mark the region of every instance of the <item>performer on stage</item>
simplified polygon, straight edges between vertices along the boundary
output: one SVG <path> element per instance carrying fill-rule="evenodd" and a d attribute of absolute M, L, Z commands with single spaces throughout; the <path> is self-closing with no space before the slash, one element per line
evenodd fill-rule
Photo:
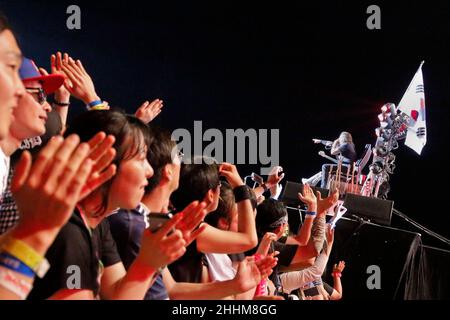
<path fill-rule="evenodd" d="M 319 144 L 325 145 L 325 150 L 330 150 L 330 154 L 343 161 L 343 166 L 347 166 L 355 161 L 357 157 L 354 146 L 352 137 L 350 133 L 344 131 L 340 134 L 339 138 L 334 141 L 330 141 L 317 139 L 312 139 L 314 143 Z M 303 184 L 308 184 L 314 187 L 321 180 L 321 187 L 324 188 L 326 187 L 328 173 L 333 166 L 337 166 L 334 164 L 324 164 L 322 167 L 322 171 L 313 176 L 308 179 L 302 179 Z"/>
<path fill-rule="evenodd" d="M 357 157 L 352 137 L 350 133 L 344 131 L 340 134 L 339 138 L 335 140 L 332 144 L 330 152 L 331 155 L 335 156 L 338 160 L 342 160 L 343 166 L 347 166 L 356 161 Z M 324 164 L 322 167 L 322 174 L 321 187 L 324 188 L 326 187 L 326 180 L 328 173 L 335 164 Z M 321 143 L 321 140 L 313 139 L 313 143 Z"/>

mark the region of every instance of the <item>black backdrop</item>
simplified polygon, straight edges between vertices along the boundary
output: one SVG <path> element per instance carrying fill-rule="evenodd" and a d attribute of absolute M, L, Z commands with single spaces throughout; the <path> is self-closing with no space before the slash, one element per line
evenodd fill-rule
<path fill-rule="evenodd" d="M 376 2 L 381 8 L 382 30 L 371 31 L 366 28 L 366 9 L 372 2 L 317 1 L 313 3 L 294 1 L 270 3 L 219 1 L 212 4 L 205 1 L 164 1 L 154 2 L 130 1 L 115 3 L 109 1 L 77 2 L 82 11 L 82 30 L 70 32 L 66 27 L 66 7 L 75 2 L 2 1 L 0 7 L 9 17 L 17 32 L 24 53 L 48 68 L 48 56 L 57 50 L 67 51 L 81 59 L 95 81 L 99 94 L 113 105 L 133 111 L 143 100 L 158 97 L 165 99 L 165 110 L 155 122 L 171 129 L 192 128 L 194 120 L 203 120 L 203 128 L 279 128 L 281 136 L 280 159 L 289 180 L 297 181 L 318 171 L 322 162 L 317 155 L 318 147 L 312 144 L 310 139 L 315 137 L 333 139 L 342 130 L 351 131 L 360 152 L 366 143 L 374 143 L 379 107 L 386 102 L 398 103 L 422 60 L 426 61 L 423 68 L 427 109 L 428 143 L 421 157 L 403 145 L 397 152 L 397 168 L 392 180 L 390 198 L 394 200 L 396 208 L 441 234 L 450 237 L 447 213 L 446 185 L 449 178 L 446 155 L 448 140 L 449 79 L 450 3 L 445 1 Z M 241 166 L 241 173 L 246 174 L 257 170 L 258 166 Z M 72 107 L 71 116 L 81 110 L 81 104 Z"/>

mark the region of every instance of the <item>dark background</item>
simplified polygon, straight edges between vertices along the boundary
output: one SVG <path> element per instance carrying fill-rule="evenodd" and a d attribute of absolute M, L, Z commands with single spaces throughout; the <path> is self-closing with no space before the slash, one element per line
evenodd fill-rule
<path fill-rule="evenodd" d="M 10 19 L 17 33 L 23 52 L 42 66 L 49 67 L 49 56 L 58 50 L 65 51 L 82 60 L 95 82 L 98 94 L 114 106 L 119 106 L 133 112 L 145 99 L 162 98 L 165 102 L 164 111 L 154 122 L 171 129 L 182 128 L 193 129 L 193 120 L 202 120 L 204 128 L 280 129 L 280 161 L 285 170 L 287 180 L 298 181 L 319 171 L 323 160 L 316 154 L 321 148 L 311 142 L 311 138 L 335 139 L 342 130 L 352 132 L 359 153 L 367 142 L 374 144 L 378 110 L 386 102 L 398 103 L 422 60 L 427 110 L 428 142 L 421 156 L 403 145 L 395 152 L 397 169 L 391 179 L 390 199 L 395 200 L 395 207 L 420 223 L 449 238 L 447 182 L 450 178 L 446 153 L 449 136 L 449 77 L 450 3 L 446 1 L 370 2 L 366 1 L 356 4 L 345 1 L 317 1 L 313 4 L 297 1 L 260 3 L 249 2 L 214 1 L 214 5 L 204 1 L 162 1 L 158 3 L 129 0 L 120 4 L 105 1 L 77 2 L 0 1 L 0 8 Z M 66 28 L 66 8 L 71 4 L 79 4 L 82 14 L 82 29 L 71 31 Z M 368 30 L 366 9 L 372 3 L 381 7 L 381 30 Z M 240 166 L 242 176 L 258 170 L 259 166 Z M 80 103 L 71 107 L 71 116 L 84 108 Z M 424 238 L 427 243 L 444 246 L 428 238 Z M 394 218 L 394 224 L 410 229 Z"/>

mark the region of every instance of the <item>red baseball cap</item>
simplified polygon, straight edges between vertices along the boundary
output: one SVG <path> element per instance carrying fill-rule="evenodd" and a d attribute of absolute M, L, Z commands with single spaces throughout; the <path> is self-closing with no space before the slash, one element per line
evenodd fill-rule
<path fill-rule="evenodd" d="M 47 95 L 54 92 L 63 85 L 65 78 L 64 76 L 59 74 L 41 75 L 38 68 L 33 60 L 27 58 L 23 58 L 22 64 L 19 70 L 20 77 L 22 80 L 22 82 L 34 81 L 38 81 L 42 83 L 43 89 Z"/>

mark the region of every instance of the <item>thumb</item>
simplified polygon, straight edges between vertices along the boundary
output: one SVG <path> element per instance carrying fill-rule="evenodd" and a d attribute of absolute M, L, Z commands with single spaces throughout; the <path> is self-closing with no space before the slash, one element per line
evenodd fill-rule
<path fill-rule="evenodd" d="M 322 201 L 322 197 L 320 191 L 316 191 L 316 196 L 318 201 Z"/>
<path fill-rule="evenodd" d="M 31 169 L 32 160 L 31 155 L 29 151 L 24 151 L 21 156 L 20 160 L 16 166 L 14 175 L 11 184 L 11 191 L 14 193 L 18 191 L 23 185 L 28 177 L 29 174 Z"/>
<path fill-rule="evenodd" d="M 43 68 L 39 68 L 39 72 L 40 70 L 41 75 L 46 76 L 48 75 L 48 72 Z"/>

